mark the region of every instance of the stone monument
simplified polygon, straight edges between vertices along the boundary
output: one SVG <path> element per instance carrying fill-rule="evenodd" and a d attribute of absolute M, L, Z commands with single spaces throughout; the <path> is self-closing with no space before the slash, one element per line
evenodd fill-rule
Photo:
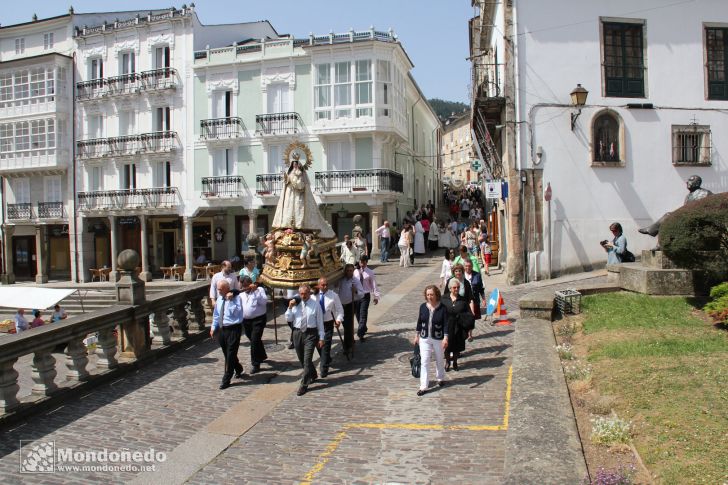
<path fill-rule="evenodd" d="M 336 247 L 338 240 L 330 225 L 321 214 L 314 198 L 307 173 L 313 162 L 311 153 L 307 145 L 295 140 L 286 148 L 283 160 L 286 166 L 283 176 L 284 188 L 278 202 L 271 230 L 265 237 L 264 248 L 264 265 L 259 281 L 265 285 L 274 288 L 296 289 L 303 283 L 315 285 L 320 277 L 325 276 L 332 282 L 342 277 L 342 268 Z"/>

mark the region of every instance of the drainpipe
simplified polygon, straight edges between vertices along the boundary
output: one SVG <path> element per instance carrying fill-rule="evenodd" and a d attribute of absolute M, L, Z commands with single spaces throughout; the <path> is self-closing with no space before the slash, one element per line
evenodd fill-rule
<path fill-rule="evenodd" d="M 72 167 L 72 182 L 73 186 L 72 207 L 72 213 L 74 220 L 74 244 L 75 274 L 75 282 L 80 283 L 81 281 L 79 267 L 78 234 L 79 230 L 79 226 L 76 214 L 77 183 L 76 170 L 76 104 L 75 99 L 76 69 L 76 53 L 74 49 L 73 56 L 72 67 L 73 69 L 71 90 L 72 92 L 72 135 L 71 143 Z"/>
<path fill-rule="evenodd" d="M 0 234 L 0 250 L 2 253 L 2 274 L 7 274 L 6 266 L 7 256 L 8 256 L 5 251 L 4 235 L 5 231 L 5 210 L 6 206 L 5 195 L 5 190 L 6 177 L 0 177 L 0 205 L 1 203 L 0 212 L 0 228 L 2 228 L 2 232 Z"/>

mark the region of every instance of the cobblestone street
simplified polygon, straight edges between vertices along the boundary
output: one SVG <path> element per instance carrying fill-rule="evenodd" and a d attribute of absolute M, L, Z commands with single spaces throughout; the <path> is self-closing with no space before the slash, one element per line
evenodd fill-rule
<path fill-rule="evenodd" d="M 217 390 L 222 369 L 221 351 L 210 339 L 199 343 L 5 432 L 0 443 L 0 479 L 4 483 L 123 483 L 136 479 L 137 483 L 183 482 L 198 483 L 226 482 L 277 483 L 441 483 L 455 481 L 462 483 L 498 483 L 502 481 L 508 413 L 509 374 L 513 341 L 513 326 L 498 327 L 479 320 L 474 335 L 460 361 L 460 371 L 447 373 L 447 385 L 417 398 L 418 381 L 410 376 L 409 363 L 417 311 L 425 284 L 438 282 L 440 258 L 422 259 L 406 271 L 393 262 L 375 268 L 384 299 L 370 310 L 370 336 L 364 344 L 358 343 L 353 361 L 345 361 L 335 335 L 333 368 L 328 378 L 318 380 L 302 398 L 295 395 L 300 373 L 294 351 L 273 344 L 272 319 L 264 337 L 272 351 L 260 374 L 247 376 L 225 392 Z M 54 474 L 19 474 L 19 440 L 54 441 L 56 447 L 78 450 L 124 449 L 144 451 L 150 448 L 166 453 L 166 461 L 143 473 L 132 471 L 58 471 Z M 513 310 L 526 287 L 503 291 L 507 307 Z M 219 450 L 206 447 L 199 433 L 209 438 L 225 437 Z M 290 331 L 278 314 L 279 343 L 286 343 Z M 239 356 L 249 371 L 249 348 L 244 337 Z M 498 275 L 485 280 L 489 291 L 500 281 Z"/>

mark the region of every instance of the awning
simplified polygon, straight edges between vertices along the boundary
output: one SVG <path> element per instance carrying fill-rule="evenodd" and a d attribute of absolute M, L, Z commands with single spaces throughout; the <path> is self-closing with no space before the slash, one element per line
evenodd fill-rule
<path fill-rule="evenodd" d="M 56 289 L 16 286 L 18 287 L 0 287 L 0 307 L 18 309 L 18 308 L 43 310 L 52 307 L 57 303 L 76 291 L 76 289 Z"/>

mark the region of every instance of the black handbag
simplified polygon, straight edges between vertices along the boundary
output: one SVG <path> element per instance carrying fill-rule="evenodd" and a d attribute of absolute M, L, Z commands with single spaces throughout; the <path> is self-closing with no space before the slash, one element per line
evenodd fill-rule
<path fill-rule="evenodd" d="M 462 329 L 466 331 L 472 331 L 475 327 L 475 317 L 468 311 L 467 313 L 463 313 L 459 314 L 459 322 Z"/>
<path fill-rule="evenodd" d="M 629 250 L 625 250 L 621 258 L 621 262 L 629 263 L 634 262 L 635 262 L 635 255 L 631 252 Z"/>
<path fill-rule="evenodd" d="M 414 348 L 414 352 L 412 357 L 410 357 L 411 373 L 414 378 L 420 378 L 421 362 L 420 349 L 418 344 L 415 344 Z"/>

